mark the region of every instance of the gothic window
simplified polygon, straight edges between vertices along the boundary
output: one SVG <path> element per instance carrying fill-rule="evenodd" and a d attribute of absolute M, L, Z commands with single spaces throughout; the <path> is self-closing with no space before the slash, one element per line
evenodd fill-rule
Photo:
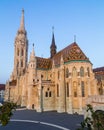
<path fill-rule="evenodd" d="M 85 97 L 85 92 L 84 81 L 81 81 L 81 87 L 82 97 Z"/>
<path fill-rule="evenodd" d="M 84 68 L 82 66 L 80 69 L 80 76 L 83 77 L 84 77 Z"/>
<path fill-rule="evenodd" d="M 66 94 L 68 98 L 69 96 L 69 83 L 67 81 L 66 86 Z"/>
<path fill-rule="evenodd" d="M 23 60 L 21 60 L 21 67 L 23 67 Z"/>
<path fill-rule="evenodd" d="M 72 74 L 73 72 L 73 77 L 76 77 L 77 73 L 77 71 L 75 67 L 73 67 Z"/>
<path fill-rule="evenodd" d="M 19 56 L 19 48 L 17 48 L 17 56 Z"/>
<path fill-rule="evenodd" d="M 90 77 L 90 71 L 89 66 L 87 69 L 88 77 Z"/>
<path fill-rule="evenodd" d="M 77 83 L 75 82 L 73 82 L 73 87 L 74 97 L 77 97 Z"/>
<path fill-rule="evenodd" d="M 22 48 L 21 52 L 21 56 L 23 56 L 24 52 Z"/>
<path fill-rule="evenodd" d="M 51 97 L 52 95 L 52 93 L 49 88 L 48 88 L 46 92 L 45 93 L 45 97 Z"/>
<path fill-rule="evenodd" d="M 57 83 L 57 97 L 59 97 L 59 85 Z"/>
<path fill-rule="evenodd" d="M 69 71 L 67 67 L 66 69 L 66 78 L 70 77 L 69 76 Z"/>
<path fill-rule="evenodd" d="M 49 93 L 49 97 L 51 97 L 51 90 Z"/>
<path fill-rule="evenodd" d="M 48 92 L 46 90 L 45 97 L 48 97 Z"/>
<path fill-rule="evenodd" d="M 42 78 L 45 76 L 41 75 L 41 79 Z"/>
<path fill-rule="evenodd" d="M 17 59 L 17 69 L 19 66 L 19 61 Z"/>
<path fill-rule="evenodd" d="M 60 72 L 58 70 L 58 80 L 60 77 Z"/>

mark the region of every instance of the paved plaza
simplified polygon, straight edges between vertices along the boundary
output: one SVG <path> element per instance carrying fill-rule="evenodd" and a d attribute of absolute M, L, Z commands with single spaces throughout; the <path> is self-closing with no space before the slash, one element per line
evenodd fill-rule
<path fill-rule="evenodd" d="M 17 110 L 19 111 L 15 111 L 13 117 L 11 119 L 10 123 L 6 126 L 1 126 L 0 124 L 0 130 L 75 130 L 80 127 L 80 122 L 83 121 L 83 116 L 81 115 L 77 115 L 75 114 L 73 115 L 65 113 L 50 112 L 46 112 L 38 113 L 33 110 Z"/>

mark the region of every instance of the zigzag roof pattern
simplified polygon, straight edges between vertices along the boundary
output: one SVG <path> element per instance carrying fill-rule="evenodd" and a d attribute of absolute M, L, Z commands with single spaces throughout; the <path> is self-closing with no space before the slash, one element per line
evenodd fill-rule
<path fill-rule="evenodd" d="M 37 59 L 37 68 L 49 69 L 52 68 L 52 62 L 54 59 L 54 63 L 57 67 L 57 65 L 60 65 L 61 56 L 63 56 L 64 62 L 65 64 L 65 62 L 76 61 L 85 61 L 90 62 L 88 58 L 87 57 L 80 48 L 77 44 L 76 42 L 75 42 L 71 44 L 57 53 L 56 53 L 52 59 L 48 58 L 49 59 L 39 57 L 35 58 Z"/>

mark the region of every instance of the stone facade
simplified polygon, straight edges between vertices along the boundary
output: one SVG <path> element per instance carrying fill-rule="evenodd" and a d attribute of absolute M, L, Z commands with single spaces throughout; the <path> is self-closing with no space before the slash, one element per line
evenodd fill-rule
<path fill-rule="evenodd" d="M 97 82 L 96 78 L 95 80 L 95 75 L 92 68 L 92 64 L 80 48 L 76 42 L 73 43 L 68 46 L 62 50 L 58 52 L 56 51 L 57 47 L 56 48 L 55 41 L 54 33 L 53 31 L 52 38 L 52 42 L 50 48 L 50 58 L 46 58 L 38 57 L 35 55 L 34 46 L 33 44 L 33 49 L 30 55 L 30 57 L 29 61 L 27 60 L 28 52 L 28 44 L 27 33 L 25 29 L 24 22 L 24 11 L 22 11 L 22 16 L 19 30 L 18 31 L 15 39 L 14 48 L 15 49 L 14 54 L 14 68 L 9 80 L 6 84 L 5 100 L 14 101 L 12 102 L 17 102 L 17 104 L 21 106 L 25 106 L 29 109 L 34 109 L 39 112 L 44 111 L 52 111 L 72 113 L 76 112 L 82 114 L 85 108 L 86 104 L 86 100 L 89 96 L 98 95 Z"/>

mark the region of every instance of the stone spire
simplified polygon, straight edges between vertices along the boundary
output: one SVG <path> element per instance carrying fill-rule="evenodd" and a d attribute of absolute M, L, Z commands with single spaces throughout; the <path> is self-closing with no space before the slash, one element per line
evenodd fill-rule
<path fill-rule="evenodd" d="M 20 27 L 19 30 L 25 30 L 24 19 L 24 10 L 22 8 L 22 14 L 20 23 Z"/>
<path fill-rule="evenodd" d="M 51 59 L 56 53 L 56 50 L 57 48 L 55 44 L 54 31 L 54 27 L 51 29 L 53 29 L 52 36 L 52 42 L 50 47 L 50 51 L 51 57 L 50 55 Z"/>

